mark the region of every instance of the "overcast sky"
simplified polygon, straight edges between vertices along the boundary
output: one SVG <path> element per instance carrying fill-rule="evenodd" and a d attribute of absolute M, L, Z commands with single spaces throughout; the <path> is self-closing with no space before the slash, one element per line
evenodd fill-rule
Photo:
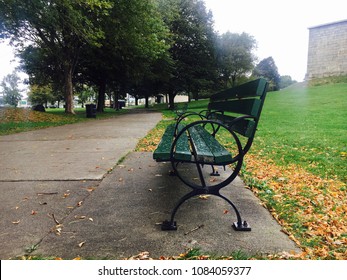
<path fill-rule="evenodd" d="M 256 53 L 259 61 L 270 56 L 272 56 L 277 66 L 280 75 L 289 75 L 294 79 L 301 82 L 305 77 L 307 65 L 307 60 L 309 27 L 320 25 L 343 20 L 347 20 L 347 15 L 345 1 L 341 0 L 331 0 L 327 1 L 317 0 L 293 0 L 289 1 L 273 0 L 205 0 L 206 7 L 213 12 L 215 23 L 215 29 L 221 33 L 229 31 L 233 33 L 240 33 L 245 32 L 251 35 L 256 39 L 258 46 Z"/>
<path fill-rule="evenodd" d="M 344 0 L 331 0 L 327 1 L 317 0 L 293 0 L 289 1 L 273 0 L 205 0 L 206 7 L 212 10 L 215 22 L 215 29 L 221 33 L 228 31 L 235 33 L 240 33 L 245 32 L 253 36 L 259 45 L 256 54 L 259 60 L 272 56 L 278 68 L 280 75 L 290 75 L 294 80 L 301 81 L 305 78 L 307 63 L 308 39 L 308 28 L 314 26 L 347 19 L 347 15 Z M 10 47 L 0 43 L 0 82 L 5 75 L 12 72 L 17 63 L 11 62 L 14 58 Z"/>

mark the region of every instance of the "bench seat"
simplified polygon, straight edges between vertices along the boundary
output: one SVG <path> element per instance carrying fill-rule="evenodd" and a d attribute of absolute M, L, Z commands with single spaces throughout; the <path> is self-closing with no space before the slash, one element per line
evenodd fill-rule
<path fill-rule="evenodd" d="M 222 146 L 209 132 L 205 130 L 202 126 L 198 125 L 199 126 L 194 126 L 188 129 L 188 133 L 183 133 L 180 138 L 179 138 L 173 155 L 176 161 L 185 161 L 194 162 L 196 161 L 200 163 L 218 165 L 223 164 L 227 164 L 232 161 L 232 156 L 229 151 Z M 169 161 L 171 160 L 171 148 L 175 138 L 175 124 L 170 124 L 167 128 L 157 148 L 153 154 L 153 158 L 158 162 Z M 179 125 L 179 132 L 184 126 Z"/>
<path fill-rule="evenodd" d="M 171 160 L 170 156 L 172 144 L 174 140 L 175 136 L 175 124 L 170 124 L 166 129 L 159 144 L 158 144 L 157 148 L 153 154 L 153 158 L 158 162 L 163 162 Z M 175 152 L 175 159 L 185 161 L 191 161 L 191 153 L 189 145 L 188 138 L 186 135 L 182 135 L 178 140 Z M 180 131 L 184 126 L 179 124 L 178 131 Z"/>

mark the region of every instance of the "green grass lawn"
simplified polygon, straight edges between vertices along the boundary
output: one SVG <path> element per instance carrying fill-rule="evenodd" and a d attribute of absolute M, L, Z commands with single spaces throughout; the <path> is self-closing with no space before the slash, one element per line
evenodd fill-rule
<path fill-rule="evenodd" d="M 347 83 L 343 84 L 327 85 L 307 88 L 303 86 L 294 86 L 278 92 L 270 92 L 267 97 L 259 125 L 259 129 L 255 139 L 254 150 L 261 155 L 274 160 L 281 165 L 286 165 L 290 163 L 298 164 L 307 170 L 322 177 L 335 178 L 335 176 L 346 183 L 347 175 Z"/>
<path fill-rule="evenodd" d="M 63 109 L 59 108 L 55 109 L 46 109 L 46 112 L 35 112 L 30 109 L 18 108 L 0 108 L 0 135 L 4 135 L 33 130 L 43 128 L 68 124 L 74 123 L 82 121 L 89 121 L 94 119 L 86 118 L 86 108 L 75 108 L 75 115 L 66 115 Z M 103 113 L 97 113 L 97 119 L 109 118 L 120 114 L 124 112 L 124 110 L 117 111 L 106 107 Z"/>

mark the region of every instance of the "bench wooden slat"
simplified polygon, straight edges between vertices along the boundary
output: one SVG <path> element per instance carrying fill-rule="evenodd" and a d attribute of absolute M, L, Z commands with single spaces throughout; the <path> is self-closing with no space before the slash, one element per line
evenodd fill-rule
<path fill-rule="evenodd" d="M 153 154 L 153 158 L 158 162 L 163 161 L 170 161 L 171 146 L 174 140 L 175 130 L 175 124 L 172 124 L 167 127 L 157 148 Z M 175 152 L 175 159 L 179 160 L 190 161 L 191 159 L 191 153 L 187 134 L 184 134 L 178 139 Z M 178 129 L 180 130 L 184 127 L 181 124 Z"/>
<path fill-rule="evenodd" d="M 224 148 L 212 135 L 201 126 L 194 126 L 189 129 L 190 136 L 193 140 L 194 145 L 197 155 L 197 160 L 201 162 L 219 164 L 231 161 L 232 157 L 229 151 Z"/>
<path fill-rule="evenodd" d="M 230 88 L 215 94 L 211 97 L 211 101 L 213 102 L 221 100 L 235 99 L 240 98 L 246 98 L 251 97 L 262 96 L 267 87 L 267 83 L 265 79 L 258 79 L 238 86 L 233 88 Z"/>
<path fill-rule="evenodd" d="M 250 115 L 256 117 L 257 117 L 259 113 L 259 109 L 261 108 L 261 100 L 259 99 L 243 99 L 245 100 L 241 100 L 223 101 L 210 103 L 208 107 L 209 110 L 216 110 L 228 112 L 231 112 L 239 114 Z"/>
<path fill-rule="evenodd" d="M 243 119 L 231 125 L 232 130 L 246 137 L 253 137 L 253 136 L 255 132 L 255 121 L 248 119 Z M 215 119 L 220 121 L 230 127 L 230 123 L 236 118 L 235 116 L 231 116 L 220 114 L 214 114 L 212 119 Z"/>

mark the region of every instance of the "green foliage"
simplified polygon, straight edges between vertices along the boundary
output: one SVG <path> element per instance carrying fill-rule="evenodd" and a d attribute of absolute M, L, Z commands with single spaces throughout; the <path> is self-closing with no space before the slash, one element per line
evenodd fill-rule
<path fill-rule="evenodd" d="M 224 84 L 224 87 L 233 86 L 236 84 L 236 79 L 245 74 L 250 72 L 254 66 L 255 57 L 252 52 L 256 46 L 256 41 L 253 37 L 246 33 L 239 34 L 235 33 L 227 32 L 218 37 L 217 50 L 217 58 L 220 77 Z"/>
<path fill-rule="evenodd" d="M 89 101 L 95 99 L 96 93 L 93 87 L 89 87 L 85 85 L 83 85 L 81 90 L 79 91 L 77 95 L 78 95 L 78 102 L 83 105 L 81 106 L 84 107 L 84 104 Z"/>
<path fill-rule="evenodd" d="M 85 1 L 80 0 L 76 1 L 57 0 L 53 1 L 29 0 L 0 0 L 0 20 L 2 23 L 1 35 L 10 37 L 12 41 L 17 43 L 17 47 L 22 51 L 26 49 L 28 44 L 32 44 L 35 48 L 39 48 L 42 57 L 42 52 L 50 56 L 50 60 L 55 62 L 64 82 L 65 100 L 67 113 L 73 113 L 73 100 L 72 77 L 77 60 L 80 48 L 85 44 L 92 46 L 98 46 L 100 45 L 98 40 L 104 37 L 104 33 L 99 24 L 100 17 L 107 14 L 113 3 L 112 1 L 101 0 Z"/>
<path fill-rule="evenodd" d="M 294 84 L 298 82 L 296 80 L 292 80 L 291 76 L 287 75 L 283 75 L 285 76 L 280 76 L 280 79 L 279 88 L 282 89 Z"/>
<path fill-rule="evenodd" d="M 49 102 L 53 102 L 54 98 L 52 92 L 52 88 L 48 85 L 44 86 L 40 86 L 34 85 L 30 87 L 30 90 L 28 94 L 28 100 L 33 104 L 31 105 L 46 104 Z"/>
<path fill-rule="evenodd" d="M 267 57 L 269 58 L 264 59 L 257 64 L 253 71 L 253 76 L 258 77 L 262 77 L 266 79 L 269 83 L 269 89 L 270 91 L 274 91 L 279 90 L 280 86 L 280 76 L 278 72 L 278 69 L 273 58 L 271 57 Z"/>
<path fill-rule="evenodd" d="M 198 98 L 198 93 L 204 88 L 208 87 L 215 78 L 214 53 L 214 36 L 212 15 L 207 12 L 203 1 L 197 0 L 162 0 L 157 2 L 159 3 L 159 8 L 165 22 L 169 28 L 171 33 L 171 44 L 170 53 L 173 60 L 171 71 L 170 70 L 171 77 L 166 86 L 166 90 L 169 94 L 170 101 L 170 105 L 173 106 L 173 99 L 177 93 L 184 92 L 194 95 L 194 98 Z"/>

